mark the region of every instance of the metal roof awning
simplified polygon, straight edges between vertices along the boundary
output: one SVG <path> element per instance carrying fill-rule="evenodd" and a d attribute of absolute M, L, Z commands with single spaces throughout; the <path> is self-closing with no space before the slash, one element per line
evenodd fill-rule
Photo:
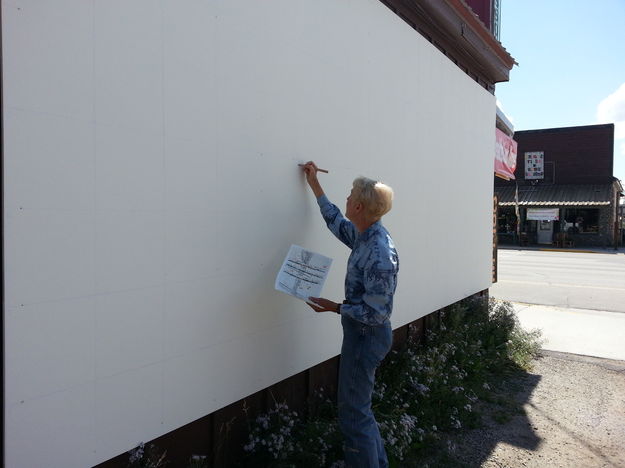
<path fill-rule="evenodd" d="M 519 187 L 518 196 L 519 205 L 524 206 L 551 206 L 566 205 L 573 206 L 577 205 L 594 206 L 610 205 L 612 198 L 612 184 L 606 184 L 602 185 L 562 185 L 540 186 L 525 186 Z M 495 187 L 495 191 L 499 197 L 499 206 L 515 206 L 515 186 L 508 186 L 506 187 Z"/>

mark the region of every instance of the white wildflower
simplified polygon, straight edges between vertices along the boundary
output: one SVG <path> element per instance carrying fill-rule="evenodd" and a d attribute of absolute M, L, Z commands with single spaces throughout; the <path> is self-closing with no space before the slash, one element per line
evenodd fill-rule
<path fill-rule="evenodd" d="M 130 463 L 134 463 L 139 461 L 143 459 L 144 454 L 145 444 L 144 442 L 141 442 L 137 447 L 129 452 L 130 455 L 129 458 Z"/>

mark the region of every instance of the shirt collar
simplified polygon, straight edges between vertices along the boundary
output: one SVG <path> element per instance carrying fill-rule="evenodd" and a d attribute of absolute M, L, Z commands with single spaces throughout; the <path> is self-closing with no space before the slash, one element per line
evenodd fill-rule
<path fill-rule="evenodd" d="M 382 225 L 381 220 L 378 220 L 361 233 L 360 233 L 358 237 L 360 241 L 366 241 L 369 237 L 382 228 Z"/>

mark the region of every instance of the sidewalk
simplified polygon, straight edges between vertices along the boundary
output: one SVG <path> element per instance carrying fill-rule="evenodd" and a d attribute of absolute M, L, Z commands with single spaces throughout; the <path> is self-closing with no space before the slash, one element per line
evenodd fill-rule
<path fill-rule="evenodd" d="M 518 303 L 512 303 L 522 326 L 526 330 L 538 328 L 542 330 L 545 341 L 542 347 L 546 350 L 625 361 L 625 313 L 598 311 Z"/>
<path fill-rule="evenodd" d="M 613 247 L 589 247 L 559 248 L 547 245 L 520 246 L 508 244 L 498 244 L 498 250 L 519 250 L 542 251 L 572 252 L 587 253 L 617 254 L 625 254 L 625 247 L 622 246 L 615 250 Z"/>

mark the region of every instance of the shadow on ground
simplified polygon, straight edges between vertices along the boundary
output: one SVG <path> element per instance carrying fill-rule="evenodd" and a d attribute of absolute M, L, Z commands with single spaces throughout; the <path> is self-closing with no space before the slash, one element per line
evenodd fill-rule
<path fill-rule="evenodd" d="M 404 467 L 453 468 L 479 468 L 490 458 L 496 446 L 502 443 L 532 452 L 538 449 L 542 440 L 538 435 L 524 408 L 530 401 L 533 392 L 541 380 L 541 376 L 516 369 L 497 384 L 492 396 L 476 405 L 476 409 L 481 415 L 480 427 L 445 436 L 441 441 L 442 447 L 433 447 L 432 453 L 423 459 L 407 461 Z"/>

